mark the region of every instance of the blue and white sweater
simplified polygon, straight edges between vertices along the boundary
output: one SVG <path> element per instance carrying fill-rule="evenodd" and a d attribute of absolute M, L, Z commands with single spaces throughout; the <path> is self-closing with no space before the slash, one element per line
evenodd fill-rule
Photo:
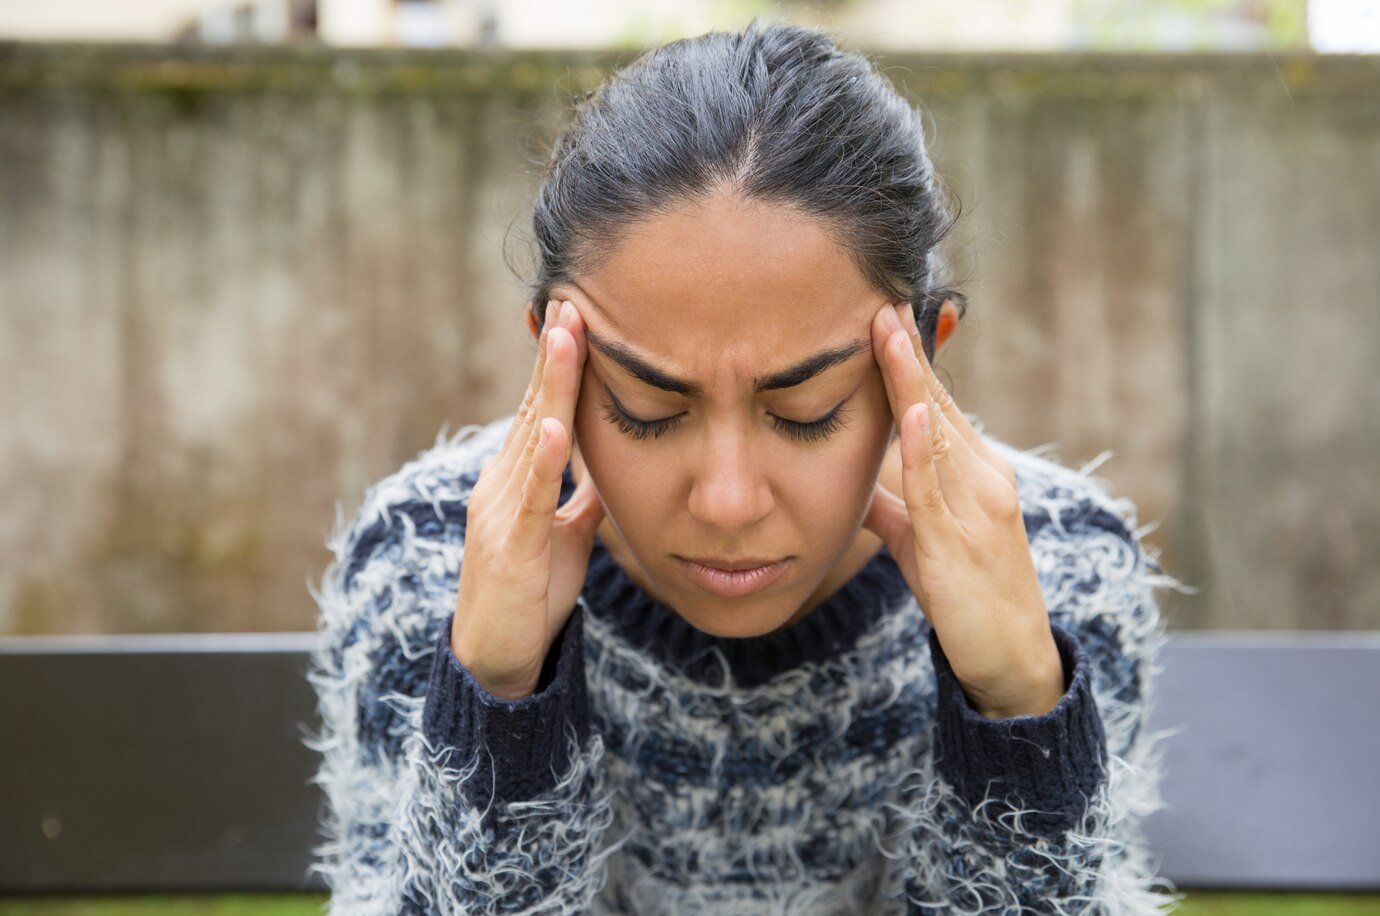
<path fill-rule="evenodd" d="M 1179 586 L 1142 547 L 1130 500 L 1110 498 L 1099 479 L 982 435 L 1015 469 L 1031 549 L 1066 672 L 1066 694 L 1046 715 L 986 720 L 967 702 L 925 617 L 885 547 L 851 580 L 795 625 L 763 637 L 721 638 L 697 630 L 632 582 L 597 537 L 583 593 L 553 649 L 535 694 L 514 702 L 484 691 L 449 649 L 470 490 L 514 418 L 462 428 L 372 487 L 348 524 L 338 509 L 330 563 L 315 596 L 321 609 L 320 640 L 309 677 L 318 694 L 322 730 L 305 742 L 323 757 L 316 778 L 326 799 L 313 865 L 331 889 L 331 914 L 461 913 L 800 914 L 1032 912 L 1161 913 L 1181 897 L 1157 870 L 1140 830 L 1143 817 L 1160 807 L 1161 737 L 1142 730 L 1164 634 L 1153 588 Z M 568 467 L 561 500 L 574 491 Z"/>

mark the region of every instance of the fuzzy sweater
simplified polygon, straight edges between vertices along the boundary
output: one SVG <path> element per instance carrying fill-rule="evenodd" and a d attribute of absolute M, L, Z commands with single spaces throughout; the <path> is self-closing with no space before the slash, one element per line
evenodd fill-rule
<path fill-rule="evenodd" d="M 859 573 L 797 624 L 760 638 L 721 638 L 696 629 L 633 583 L 597 538 L 582 595 L 550 654 L 535 694 L 516 702 L 485 692 L 449 649 L 470 492 L 512 419 L 462 428 L 370 488 L 353 520 L 339 514 L 327 546 L 335 553 L 318 590 L 320 640 L 308 677 L 317 692 L 321 731 L 304 741 L 322 756 L 317 775 L 325 800 L 313 865 L 331 889 L 331 914 L 462 913 L 801 914 L 1031 912 L 1160 913 L 1180 897 L 1158 871 L 1141 833 L 1142 817 L 1159 808 L 1160 737 L 1142 730 L 1164 634 L 1153 588 L 1178 585 L 1142 547 L 1131 502 L 1111 499 L 1099 479 L 982 435 L 1014 467 L 1031 550 L 1065 672 L 1065 694 L 1048 714 L 989 721 L 972 708 L 898 567 L 884 547 Z M 562 501 L 574 491 L 567 467 Z"/>

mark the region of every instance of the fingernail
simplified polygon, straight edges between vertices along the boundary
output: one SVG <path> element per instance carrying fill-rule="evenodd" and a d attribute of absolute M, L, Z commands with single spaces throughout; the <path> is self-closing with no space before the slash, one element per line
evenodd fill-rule
<path fill-rule="evenodd" d="M 543 331 L 551 326 L 553 317 L 556 313 L 556 308 L 557 304 L 555 300 L 549 300 L 544 315 Z"/>
<path fill-rule="evenodd" d="M 883 318 L 884 324 L 889 334 L 901 329 L 901 325 L 899 321 L 894 307 L 890 307 L 885 310 Z"/>
<path fill-rule="evenodd" d="M 575 310 L 572 302 L 566 301 L 561 305 L 560 316 L 560 325 L 568 329 L 573 325 L 575 316 Z"/>

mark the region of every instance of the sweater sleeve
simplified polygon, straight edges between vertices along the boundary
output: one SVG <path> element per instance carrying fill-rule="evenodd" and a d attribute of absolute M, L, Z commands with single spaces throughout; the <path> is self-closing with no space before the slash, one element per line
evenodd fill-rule
<path fill-rule="evenodd" d="M 1065 674 L 1065 694 L 1046 715 L 989 720 L 976 711 L 958 683 L 933 630 L 928 635 L 938 684 L 934 750 L 911 774 L 902 796 L 898 866 L 893 887 L 907 912 L 1162 913 L 1176 901 L 1163 893 L 1141 831 L 1142 818 L 1158 807 L 1159 749 L 1142 729 L 1156 653 L 1165 640 L 1153 588 L 1160 570 L 1118 516 L 1087 502 L 1076 518 L 1046 528 L 1032 544 Z"/>
<path fill-rule="evenodd" d="M 577 606 L 552 647 L 535 694 L 519 701 L 504 700 L 486 692 L 450 651 L 450 636 L 463 542 L 466 492 L 449 502 L 439 498 L 434 481 L 415 486 L 427 499 L 384 498 L 362 511 L 343 537 L 337 535 L 337 559 L 321 583 L 322 635 L 309 678 L 317 690 L 321 733 L 308 744 L 322 756 L 314 782 L 322 786 L 325 804 L 319 824 L 328 841 L 316 847 L 311 871 L 322 873 L 330 892 L 330 914 L 465 914 L 585 912 L 605 881 L 603 838 L 612 818 L 601 736 L 590 730 L 583 657 L 583 606 Z M 379 487 L 405 487 L 393 480 Z"/>
<path fill-rule="evenodd" d="M 422 734 L 442 765 L 458 769 L 478 761 L 492 770 L 487 778 L 471 778 L 462 786 L 467 802 L 482 810 L 495 801 L 502 803 L 527 802 L 550 790 L 572 763 L 571 752 L 588 746 L 590 737 L 587 693 L 583 669 L 583 609 L 576 607 L 548 654 L 536 691 L 523 700 L 505 700 L 486 691 L 455 656 L 450 643 L 455 614 L 452 610 L 439 630 L 422 717 Z"/>

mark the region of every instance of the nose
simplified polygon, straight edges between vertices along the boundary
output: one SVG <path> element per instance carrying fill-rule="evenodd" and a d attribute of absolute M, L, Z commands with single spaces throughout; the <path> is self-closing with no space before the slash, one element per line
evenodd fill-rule
<path fill-rule="evenodd" d="M 755 455 L 750 437 L 739 430 L 721 430 L 707 435 L 699 472 L 692 486 L 689 509 L 694 516 L 705 524 L 729 532 L 745 531 L 769 515 L 775 505 L 766 469 Z"/>

